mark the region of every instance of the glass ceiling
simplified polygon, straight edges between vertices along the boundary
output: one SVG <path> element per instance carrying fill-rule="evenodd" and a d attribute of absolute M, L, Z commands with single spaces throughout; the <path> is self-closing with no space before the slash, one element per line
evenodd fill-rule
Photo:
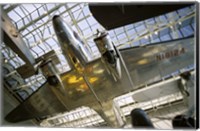
<path fill-rule="evenodd" d="M 94 55 L 94 57 L 100 57 L 99 52 L 93 41 L 94 35 L 97 29 L 104 30 L 104 29 L 93 17 L 89 10 L 87 3 L 73 3 L 68 4 L 32 4 L 10 5 L 6 5 L 3 7 L 8 14 L 12 21 L 19 31 L 34 57 L 37 58 L 43 55 L 51 50 L 55 50 L 60 60 L 60 64 L 58 65 L 60 72 L 64 72 L 69 70 L 69 66 L 63 56 L 53 30 L 51 18 L 55 15 L 61 15 L 64 19 L 64 20 L 72 25 L 72 28 L 82 36 L 84 40 L 90 48 Z M 120 48 L 127 48 L 135 46 L 170 40 L 179 38 L 186 37 L 193 34 L 194 24 L 194 7 L 192 6 L 186 8 L 163 15 L 143 21 L 123 26 L 109 31 L 109 33 L 114 43 Z"/>
<path fill-rule="evenodd" d="M 18 30 L 26 44 L 35 58 L 37 58 L 54 49 L 60 61 L 60 62 L 57 66 L 61 74 L 62 73 L 68 71 L 70 69 L 66 60 L 65 59 L 59 46 L 59 44 L 54 32 L 51 20 L 54 15 L 61 15 L 65 21 L 69 23 L 76 32 L 81 35 L 83 39 L 92 51 L 94 55 L 94 59 L 101 56 L 93 40 L 97 29 L 101 30 L 105 30 L 94 18 L 90 12 L 88 7 L 88 3 L 70 3 L 68 4 L 8 4 L 3 6 L 3 9 L 8 15 L 11 18 L 12 22 Z M 194 18 L 195 14 L 195 6 L 191 6 L 156 17 L 135 23 L 130 24 L 117 28 L 108 31 L 111 38 L 116 46 L 120 49 L 128 48 L 140 45 L 144 45 L 149 44 L 182 38 L 189 36 L 194 35 L 195 26 L 195 22 Z M 38 74 L 26 79 L 20 84 L 17 85 L 18 90 L 16 90 L 12 93 L 17 93 L 24 99 L 25 99 L 46 81 L 42 74 Z M 15 70 L 24 64 L 23 60 L 8 47 L 3 43 L 1 46 L 2 53 L 4 58 L 4 62 L 11 67 L 10 71 L 15 73 L 11 75 L 19 75 Z M 127 112 L 125 108 L 124 107 L 123 111 L 126 115 Z M 127 98 L 128 104 L 130 104 L 131 100 Z M 16 82 L 15 80 L 12 81 Z"/>

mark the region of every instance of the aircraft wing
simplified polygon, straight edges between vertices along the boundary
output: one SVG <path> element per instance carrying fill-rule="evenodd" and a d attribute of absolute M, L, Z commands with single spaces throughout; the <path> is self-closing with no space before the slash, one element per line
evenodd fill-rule
<path fill-rule="evenodd" d="M 141 84 L 147 83 L 151 83 L 159 80 L 163 77 L 187 66 L 194 64 L 194 38 L 190 36 L 190 38 L 161 43 L 150 45 L 143 47 L 139 47 L 122 50 L 120 51 L 123 58 L 125 62 L 132 79 L 134 86 L 132 88 L 126 73 L 123 66 L 121 66 L 122 72 L 122 77 L 120 81 L 115 81 L 110 74 L 106 71 L 105 64 L 99 59 L 87 65 L 84 72 L 84 76 L 88 79 L 91 87 L 89 87 L 82 76 L 77 73 L 78 72 L 73 71 L 62 76 L 62 80 L 65 86 L 66 90 L 66 96 L 59 95 L 65 102 L 67 107 L 71 109 L 82 105 L 89 106 L 93 103 L 95 105 L 98 100 L 103 103 L 116 97 L 129 92 L 130 91 L 139 88 Z"/>
<path fill-rule="evenodd" d="M 106 71 L 105 64 L 99 59 L 90 63 L 86 66 L 83 75 L 73 70 L 62 75 L 61 78 L 65 88 L 65 95 L 63 95 L 55 88 L 45 86 L 41 88 L 10 113 L 13 117 L 18 116 L 18 121 L 25 120 L 23 115 L 27 115 L 28 119 L 41 116 L 45 111 L 46 113 L 45 115 L 52 113 L 48 110 L 52 110 L 54 113 L 58 113 L 71 110 L 81 106 L 88 106 L 94 109 L 101 108 L 99 102 L 103 104 L 105 102 L 111 100 L 116 97 L 123 94 L 127 93 L 138 88 L 141 84 L 148 83 L 161 79 L 161 77 L 193 64 L 194 64 L 194 37 L 184 39 L 157 44 L 150 45 L 143 47 L 139 47 L 122 50 L 120 51 L 128 69 L 135 87 L 131 87 L 129 80 L 125 71 L 124 67 L 122 66 L 122 79 L 116 82 L 110 74 Z M 49 105 L 48 108 L 41 108 L 45 105 L 35 102 L 35 96 L 42 99 L 45 103 Z M 48 88 L 53 91 L 47 95 Z M 58 101 L 58 103 L 52 104 L 52 101 Z M 15 118 L 10 117 L 9 121 Z M 45 109 L 42 112 L 41 109 Z"/>
<path fill-rule="evenodd" d="M 61 101 L 57 98 L 51 89 L 53 88 L 46 82 L 41 86 L 41 87 L 30 96 L 23 102 L 19 105 L 7 115 L 6 114 L 5 120 L 7 120 L 9 122 L 13 122 L 13 123 L 26 120 L 35 118 L 49 115 L 58 113 L 58 111 L 65 111 L 67 110 L 63 105 Z"/>
<path fill-rule="evenodd" d="M 163 77 L 181 69 L 187 67 L 191 65 L 194 65 L 194 56 L 195 52 L 194 47 L 194 37 L 190 37 L 184 39 L 176 40 L 168 42 L 153 44 L 138 48 L 133 48 L 122 50 L 120 51 L 129 71 L 134 84 L 137 86 L 138 85 L 150 83 L 159 80 Z"/>

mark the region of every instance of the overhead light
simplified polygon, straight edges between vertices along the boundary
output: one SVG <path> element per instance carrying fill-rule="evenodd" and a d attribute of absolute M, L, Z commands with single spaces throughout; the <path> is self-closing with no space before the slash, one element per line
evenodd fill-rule
<path fill-rule="evenodd" d="M 6 59 L 3 61 L 6 63 L 9 61 Z"/>
<path fill-rule="evenodd" d="M 148 35 L 147 36 L 146 34 L 145 39 L 148 39 Z"/>

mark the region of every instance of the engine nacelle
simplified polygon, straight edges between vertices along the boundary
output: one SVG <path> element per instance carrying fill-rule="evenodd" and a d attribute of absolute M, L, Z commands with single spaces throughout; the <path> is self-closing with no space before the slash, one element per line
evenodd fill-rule
<path fill-rule="evenodd" d="M 98 32 L 97 36 L 94 40 L 94 41 L 100 52 L 102 57 L 103 62 L 104 62 L 108 72 L 114 77 L 115 81 L 116 81 L 121 78 L 121 71 L 120 58 L 118 54 L 119 52 L 112 42 L 110 37 L 107 32 Z"/>
<path fill-rule="evenodd" d="M 94 39 L 94 40 L 101 54 L 106 60 L 109 64 L 115 64 L 116 62 L 116 58 L 115 60 L 116 53 L 115 51 L 111 40 L 110 37 L 107 32 L 103 32 L 99 34 L 101 35 Z"/>

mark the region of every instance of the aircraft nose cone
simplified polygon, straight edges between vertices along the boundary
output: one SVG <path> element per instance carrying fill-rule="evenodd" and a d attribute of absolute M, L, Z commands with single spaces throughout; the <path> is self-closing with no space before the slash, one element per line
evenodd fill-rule
<path fill-rule="evenodd" d="M 53 21 L 60 17 L 59 15 L 55 15 L 54 17 L 53 15 Z"/>

